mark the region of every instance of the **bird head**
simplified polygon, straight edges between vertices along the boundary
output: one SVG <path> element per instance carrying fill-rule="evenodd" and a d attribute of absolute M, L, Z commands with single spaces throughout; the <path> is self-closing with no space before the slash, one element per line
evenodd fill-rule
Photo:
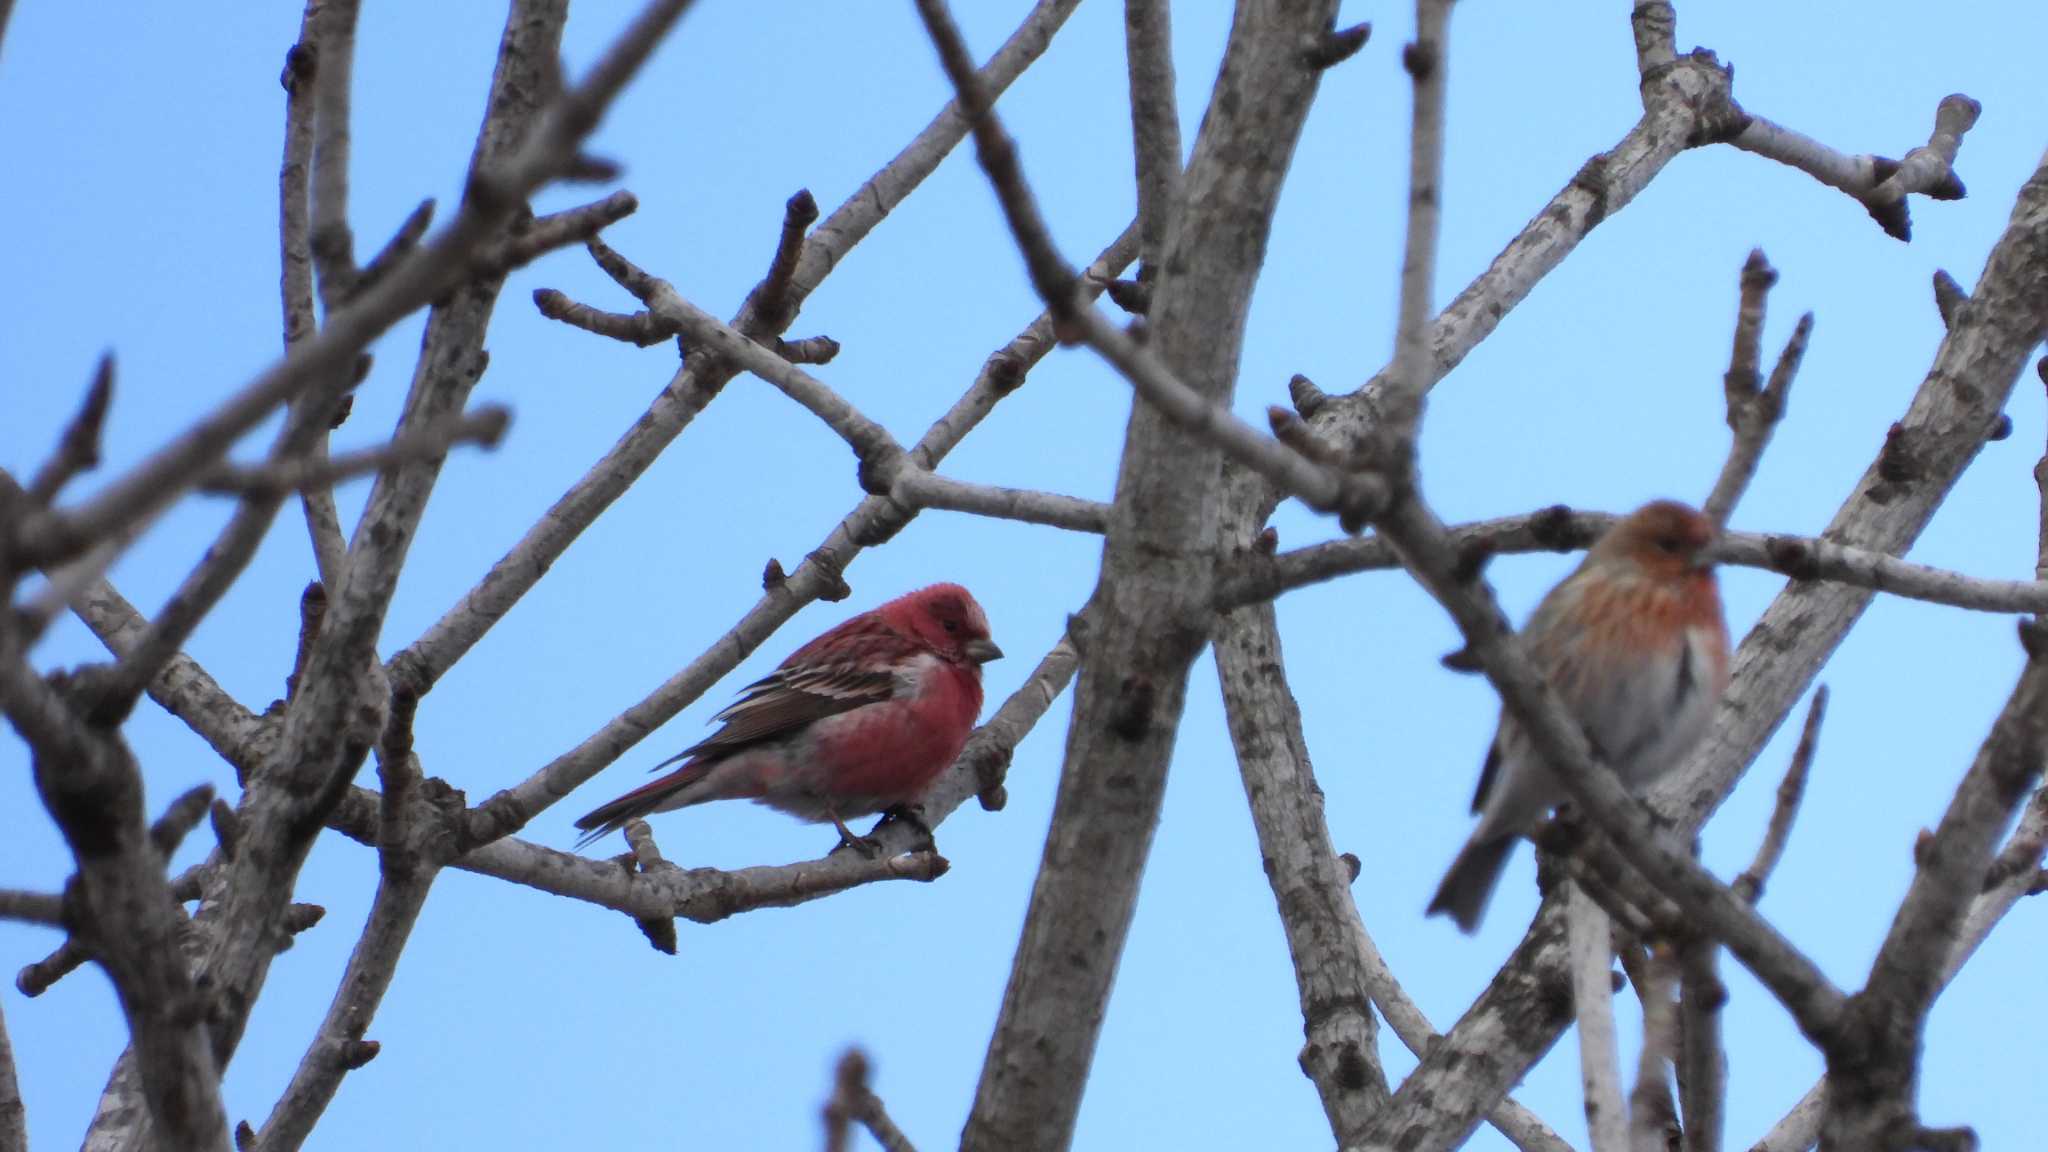
<path fill-rule="evenodd" d="M 1605 565 L 1625 565 L 1654 580 L 1675 581 L 1711 567 L 1710 549 L 1719 535 L 1713 523 L 1697 511 L 1677 501 L 1659 500 L 1645 505 L 1618 522 L 1591 550 L 1594 562 Z"/>
<path fill-rule="evenodd" d="M 988 621 L 981 607 L 967 590 L 956 584 L 942 582 L 911 593 L 890 606 L 900 626 L 942 657 L 956 662 L 977 665 L 1001 658 L 1003 652 L 991 639 Z"/>

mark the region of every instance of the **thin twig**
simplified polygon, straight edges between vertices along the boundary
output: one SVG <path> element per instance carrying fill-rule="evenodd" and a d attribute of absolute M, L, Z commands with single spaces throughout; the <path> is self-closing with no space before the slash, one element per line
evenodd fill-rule
<path fill-rule="evenodd" d="M 1784 412 L 1786 396 L 1812 330 L 1812 313 L 1804 314 L 1779 358 L 1766 388 L 1760 369 L 1761 341 L 1767 294 L 1778 278 L 1760 249 L 1753 249 L 1742 270 L 1737 323 L 1729 368 L 1724 377 L 1726 420 L 1733 435 L 1728 457 L 1701 511 L 1717 525 L 1724 526 L 1754 475 L 1764 449 Z"/>
<path fill-rule="evenodd" d="M 1394 359 L 1382 396 L 1380 439 L 1381 467 L 1397 485 L 1405 484 L 1411 471 L 1424 398 L 1431 384 L 1428 322 L 1434 311 L 1435 266 L 1441 218 L 1448 52 L 1447 39 L 1451 0 L 1416 0 L 1416 40 L 1404 48 L 1403 63 L 1413 88 L 1406 232 L 1401 272 Z"/>
<path fill-rule="evenodd" d="M 63 927 L 63 899 L 59 894 L 7 889 L 0 889 L 0 919 L 12 920 L 52 927 Z"/>
<path fill-rule="evenodd" d="M 1164 256 L 1179 196 L 1182 154 L 1171 47 L 1170 13 L 1166 0 L 1125 0 L 1126 55 L 1131 107 L 1139 221 L 1144 267 L 1140 275 L 1149 280 Z"/>
<path fill-rule="evenodd" d="M 42 567 L 61 562 L 128 526 L 149 519 L 185 491 L 226 449 L 279 405 L 311 389 L 324 400 L 338 395 L 359 352 L 389 327 L 435 297 L 467 273 L 471 256 L 493 237 L 528 193 L 568 170 L 584 137 L 692 0 L 655 0 L 636 18 L 580 85 L 561 96 L 507 161 L 473 172 L 461 213 L 435 241 L 418 250 L 382 282 L 330 318 L 318 335 L 303 341 L 221 405 L 63 518 L 31 517 L 17 527 L 12 555 Z"/>
<path fill-rule="evenodd" d="M 351 100 L 356 28 L 361 0 L 321 0 L 313 28 L 318 55 L 315 89 L 317 107 L 312 155 L 311 200 L 311 249 L 322 304 L 330 314 L 342 304 L 357 277 L 352 234 L 348 220 Z"/>
<path fill-rule="evenodd" d="M 842 573 L 859 551 L 894 534 L 915 514 L 883 497 L 871 496 L 849 512 L 797 569 L 772 586 L 745 616 L 680 672 L 579 744 L 512 789 L 483 801 L 471 816 L 471 834 L 480 843 L 514 830 L 596 773 L 715 684 L 803 606 L 819 598 L 842 599 L 848 594 Z M 544 532 L 545 522 L 493 568 L 492 574 L 414 645 L 392 661 L 392 675 L 431 682 L 509 608 L 522 588 L 506 589 L 514 580 L 524 579 L 528 588 L 539 572 L 525 564 L 536 550 L 565 548 L 569 541 Z M 939 462 L 1007 396 L 1014 392 L 1054 345 L 1055 322 L 1049 309 L 986 361 L 974 384 L 907 454 L 908 461 L 927 468 Z M 1103 252 L 1094 267 L 1112 275 L 1135 257 L 1136 237 L 1132 227 Z"/>
<path fill-rule="evenodd" d="M 1608 916 L 1591 897 L 1575 888 L 1568 915 L 1573 1002 L 1579 1035 L 1580 1068 L 1585 1114 L 1593 1152 L 1624 1152 L 1628 1151 L 1628 1113 L 1624 1105 L 1612 999 L 1611 927 Z"/>
<path fill-rule="evenodd" d="M 110 406 L 115 368 L 113 354 L 102 354 L 78 411 L 66 425 L 55 454 L 40 467 L 26 489 L 27 499 L 40 506 L 48 507 L 71 479 L 98 466 L 101 458 L 100 443 L 106 416 Z"/>
<path fill-rule="evenodd" d="M 1677 1124 L 1670 1088 L 1668 1071 L 1676 1060 L 1680 1044 L 1679 1021 L 1673 994 L 1676 976 L 1672 945 L 1659 943 L 1652 946 L 1643 971 L 1630 974 L 1643 1015 L 1642 1036 L 1635 1082 L 1629 1096 L 1628 1147 L 1632 1152 L 1664 1152 Z"/>
<path fill-rule="evenodd" d="M 383 445 L 332 456 L 306 457 L 253 466 L 222 465 L 209 473 L 196 486 L 203 492 L 245 495 L 272 494 L 328 486 L 349 478 L 407 463 L 438 458 L 458 444 L 475 444 L 488 449 L 496 447 L 510 424 L 510 410 L 500 405 L 485 405 L 471 412 L 409 430 Z"/>
<path fill-rule="evenodd" d="M 1835 542 L 1832 538 L 1727 531 L 1711 551 L 1714 562 L 1777 572 L 1800 582 L 1820 581 L 1879 591 L 1905 598 L 1977 611 L 2030 614 L 2048 612 L 2048 580 L 1992 580 L 1909 562 L 1890 554 Z M 1351 573 L 1391 570 L 1401 562 L 1386 538 L 1376 534 L 1304 547 L 1271 557 L 1241 556 L 1230 559 L 1236 570 L 1218 584 L 1218 607 L 1225 610 Z M 1449 531 L 1460 556 L 1472 567 L 1493 555 L 1576 551 L 1588 546 L 1616 522 L 1613 514 L 1575 511 L 1560 505 L 1534 512 L 1457 526 Z"/>
<path fill-rule="evenodd" d="M 391 661 L 391 673 L 413 679 L 423 693 L 515 605 L 591 523 L 638 478 L 736 372 L 701 357 L 688 362 L 628 433 L 551 507 L 506 555 L 423 635 Z M 965 121 L 951 102 L 910 144 L 857 190 L 806 239 L 790 289 L 792 306 L 800 304 L 838 262 L 921 183 L 968 130 Z M 924 439 L 920 464 L 933 466 L 999 398 L 1011 391 L 1051 345 L 1051 323 L 1035 322 L 983 371 L 989 387 L 979 385 Z M 992 91 L 1001 92 L 1041 55 L 1079 0 L 1040 0 L 981 73 Z M 1097 264 L 1111 278 L 1132 259 L 1134 235 L 1112 242 Z M 766 334 L 743 310 L 735 327 L 753 335 Z M 866 511 L 858 527 L 873 523 L 879 514 L 874 504 L 862 503 Z M 777 600 L 790 616 L 803 601 Z M 820 589 L 842 584 L 835 569 Z"/>
<path fill-rule="evenodd" d="M 1814 691 L 1800 736 L 1786 773 L 1777 790 L 1775 805 L 1764 837 L 1751 864 L 1730 885 L 1740 897 L 1754 905 L 1760 897 L 1766 882 L 1783 855 L 1805 789 L 1828 699 L 1828 688 L 1822 684 Z"/>
<path fill-rule="evenodd" d="M 1710 941 L 1691 936 L 1677 943 L 1680 980 L 1679 1076 L 1686 1152 L 1720 1152 L 1726 1111 L 1727 1061 L 1722 1036 L 1722 1010 L 1727 1001 L 1727 991 L 1718 974 L 1718 946 Z"/>
<path fill-rule="evenodd" d="M 2028 665 L 1930 840 L 1916 851 L 1917 871 L 1875 959 L 1865 989 L 1850 1003 L 1840 1037 L 1826 1047 L 1830 1076 L 1829 1102 L 1822 1124 L 1823 1140 L 1834 1147 L 1868 1147 L 1905 1125 L 1916 1124 L 1915 1105 L 1921 1047 L 1927 1015 L 1946 980 L 1942 979 L 2008 819 L 2039 779 L 2048 749 L 2048 627 L 2029 619 L 2018 626 Z"/>

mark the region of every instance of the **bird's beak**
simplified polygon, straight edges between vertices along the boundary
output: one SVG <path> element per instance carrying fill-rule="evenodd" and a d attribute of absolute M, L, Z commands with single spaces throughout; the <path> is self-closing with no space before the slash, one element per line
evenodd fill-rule
<path fill-rule="evenodd" d="M 1002 658 L 1004 653 L 992 640 L 981 638 L 968 641 L 963 647 L 963 654 L 975 664 L 982 664 Z"/>

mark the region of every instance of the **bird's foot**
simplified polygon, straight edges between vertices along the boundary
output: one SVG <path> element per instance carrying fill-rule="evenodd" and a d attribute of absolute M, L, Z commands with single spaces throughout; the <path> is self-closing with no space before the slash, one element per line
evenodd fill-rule
<path fill-rule="evenodd" d="M 884 850 L 880 840 L 872 836 L 864 836 L 854 833 L 843 820 L 834 815 L 831 820 L 840 835 L 840 842 L 831 852 L 836 853 L 842 850 L 850 849 L 867 859 L 874 859 Z"/>
<path fill-rule="evenodd" d="M 920 838 L 919 849 L 925 851 L 936 851 L 935 835 L 932 827 L 925 819 L 921 809 L 914 805 L 906 803 L 892 806 L 883 812 L 885 820 L 906 822 Z"/>

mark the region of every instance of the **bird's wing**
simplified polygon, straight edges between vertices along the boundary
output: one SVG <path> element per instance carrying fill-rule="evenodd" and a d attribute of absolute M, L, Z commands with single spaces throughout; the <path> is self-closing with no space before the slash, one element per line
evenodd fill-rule
<path fill-rule="evenodd" d="M 1502 759 L 1501 736 L 1497 733 L 1495 738 L 1489 745 L 1472 803 L 1471 810 L 1475 815 L 1482 812 L 1500 769 Z"/>
<path fill-rule="evenodd" d="M 796 731 L 826 717 L 890 699 L 897 694 L 897 665 L 918 652 L 913 644 L 888 629 L 862 629 L 839 634 L 829 647 L 816 642 L 801 649 L 771 674 L 748 686 L 737 700 L 713 718 L 723 723 L 716 732 L 671 759 L 728 754 Z"/>

